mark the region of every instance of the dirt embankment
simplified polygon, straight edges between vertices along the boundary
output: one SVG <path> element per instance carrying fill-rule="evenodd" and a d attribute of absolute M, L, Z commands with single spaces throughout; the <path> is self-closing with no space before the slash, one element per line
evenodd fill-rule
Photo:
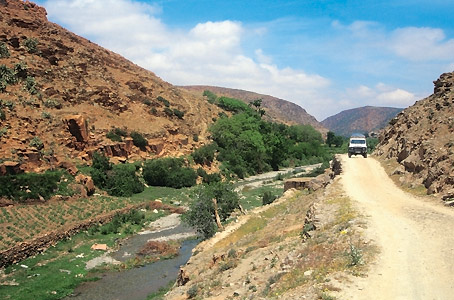
<path fill-rule="evenodd" d="M 368 238 L 373 239 L 380 248 L 380 256 L 369 272 L 367 277 L 362 278 L 356 277 L 339 296 L 342 299 L 451 299 L 454 292 L 454 283 L 451 278 L 454 271 L 454 235 L 451 230 L 454 226 L 454 210 L 444 207 L 433 198 L 417 198 L 400 190 L 388 176 L 378 161 L 372 158 L 364 159 L 360 157 L 349 159 L 343 156 L 343 168 L 344 172 L 340 179 L 346 193 L 367 217 L 368 228 L 366 232 Z"/>
<path fill-rule="evenodd" d="M 370 257 L 367 244 L 360 236 L 360 220 L 345 196 L 337 179 L 324 189 L 299 191 L 292 189 L 286 191 L 282 197 L 271 204 L 249 211 L 247 215 L 241 216 L 213 238 L 202 243 L 197 246 L 189 262 L 182 268 L 177 285 L 166 295 L 166 299 L 229 299 L 237 297 L 244 299 L 320 299 L 338 288 L 329 283 L 332 277 L 344 272 L 364 273 L 364 266 L 357 261 L 352 260 L 351 249 L 363 249 L 361 260 L 369 261 Z"/>

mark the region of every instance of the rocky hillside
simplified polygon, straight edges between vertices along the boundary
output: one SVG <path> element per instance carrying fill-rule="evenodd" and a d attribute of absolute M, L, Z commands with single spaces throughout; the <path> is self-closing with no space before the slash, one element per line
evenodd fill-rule
<path fill-rule="evenodd" d="M 390 124 L 380 136 L 380 142 L 376 149 L 376 153 L 386 159 L 396 159 L 400 165 L 393 173 L 401 175 L 401 181 L 412 182 L 413 184 L 422 183 L 427 189 L 427 194 L 438 194 L 446 200 L 454 198 L 454 175 L 453 171 L 454 157 L 454 73 L 446 73 L 441 75 L 439 79 L 434 82 L 435 86 L 433 94 L 401 112 L 397 117 L 391 120 Z"/>
<path fill-rule="evenodd" d="M 338 135 L 349 136 L 353 133 L 368 133 L 379 130 L 385 127 L 391 119 L 395 117 L 403 109 L 399 108 L 366 106 L 364 107 L 356 108 L 343 111 L 333 116 L 327 118 L 320 123 Z"/>
<path fill-rule="evenodd" d="M 47 20 L 45 9 L 35 4 L 18 0 L 1 0 L 0 5 L 0 95 L 1 104 L 0 121 L 0 161 L 10 161 L 2 169 L 21 166 L 26 169 L 43 168 L 59 160 L 79 158 L 88 159 L 93 151 L 100 150 L 111 156 L 117 156 L 121 159 L 171 154 L 176 155 L 189 152 L 197 145 L 198 135 L 203 143 L 206 128 L 219 111 L 217 107 L 209 104 L 203 98 L 179 89 L 162 80 L 155 75 L 120 56 L 66 30 Z M 141 133 L 148 141 L 149 146 L 140 148 L 134 146 L 131 138 L 123 138 L 123 142 L 113 142 L 105 136 L 112 128 L 120 128 L 129 133 L 135 131 Z"/>
<path fill-rule="evenodd" d="M 193 92 L 196 95 L 202 95 L 205 90 L 209 90 L 219 96 L 224 96 L 239 99 L 248 104 L 252 101 L 259 99 L 262 99 L 262 106 L 265 110 L 269 120 L 290 125 L 299 124 L 309 124 L 322 133 L 326 133 L 327 129 L 311 115 L 298 105 L 288 101 L 271 96 L 237 89 L 209 86 L 181 86 L 180 88 Z"/>

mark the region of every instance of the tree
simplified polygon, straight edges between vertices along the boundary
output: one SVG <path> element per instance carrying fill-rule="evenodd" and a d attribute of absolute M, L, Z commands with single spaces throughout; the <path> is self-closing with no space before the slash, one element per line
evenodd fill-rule
<path fill-rule="evenodd" d="M 193 201 L 190 205 L 190 209 L 183 215 L 183 221 L 195 228 L 202 236 L 205 239 L 209 238 L 215 234 L 217 230 L 223 228 L 221 222 L 223 222 L 230 216 L 234 209 L 239 208 L 239 196 L 235 191 L 233 185 L 228 183 L 217 182 L 209 185 L 201 185 L 196 188 L 192 196 Z"/>
<path fill-rule="evenodd" d="M 335 138 L 335 133 L 331 131 L 328 131 L 326 140 L 326 144 L 330 147 L 332 147 L 330 146 L 336 142 L 334 142 Z"/>
<path fill-rule="evenodd" d="M 343 144 L 344 140 L 342 136 L 335 136 L 334 141 L 333 141 L 336 147 L 341 147 Z"/>

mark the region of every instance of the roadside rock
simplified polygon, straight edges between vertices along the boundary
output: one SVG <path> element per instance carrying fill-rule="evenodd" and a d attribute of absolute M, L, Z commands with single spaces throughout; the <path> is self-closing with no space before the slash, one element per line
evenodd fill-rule
<path fill-rule="evenodd" d="M 454 118 L 452 114 L 454 105 L 454 73 L 444 73 L 434 83 L 434 93 L 430 96 L 417 102 L 412 106 L 406 109 L 390 122 L 389 126 L 382 131 L 379 138 L 380 142 L 376 147 L 375 154 L 385 159 L 395 159 L 401 166 L 395 169 L 392 174 L 400 175 L 403 183 L 416 182 L 422 182 L 427 189 L 427 194 L 437 194 L 441 197 L 448 194 L 450 190 L 454 188 L 454 180 L 452 169 L 454 162 Z"/>

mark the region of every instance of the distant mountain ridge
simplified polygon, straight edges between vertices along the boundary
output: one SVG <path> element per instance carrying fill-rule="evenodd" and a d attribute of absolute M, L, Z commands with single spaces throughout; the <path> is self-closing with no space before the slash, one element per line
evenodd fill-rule
<path fill-rule="evenodd" d="M 262 107 L 266 110 L 266 114 L 272 122 L 273 121 L 290 125 L 299 124 L 310 125 L 322 133 L 326 133 L 328 130 L 314 117 L 308 113 L 307 113 L 305 109 L 296 104 L 286 100 L 271 96 L 243 90 L 211 86 L 195 85 L 197 86 L 179 86 L 179 88 L 198 94 L 202 94 L 204 90 L 209 90 L 219 96 L 224 96 L 238 99 L 248 103 L 253 100 L 262 99 Z"/>
<path fill-rule="evenodd" d="M 321 123 L 331 131 L 335 132 L 338 135 L 349 136 L 353 133 L 368 133 L 372 131 L 376 131 L 384 128 L 388 123 L 392 119 L 400 112 L 404 109 L 400 108 L 365 106 L 357 108 L 346 110 L 325 119 Z"/>

